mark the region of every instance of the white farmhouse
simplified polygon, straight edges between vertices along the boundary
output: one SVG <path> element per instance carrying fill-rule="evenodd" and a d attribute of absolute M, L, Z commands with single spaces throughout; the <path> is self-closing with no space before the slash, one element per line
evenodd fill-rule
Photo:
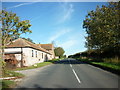
<path fill-rule="evenodd" d="M 5 53 L 5 62 L 7 63 L 7 67 L 11 68 L 18 67 L 22 67 L 34 65 L 34 64 L 43 62 L 49 60 L 53 59 L 53 57 L 52 53 L 43 48 L 40 48 L 42 47 L 36 44 L 34 44 L 26 40 L 20 38 L 15 40 L 11 43 L 9 44 L 8 44 L 4 51 Z"/>

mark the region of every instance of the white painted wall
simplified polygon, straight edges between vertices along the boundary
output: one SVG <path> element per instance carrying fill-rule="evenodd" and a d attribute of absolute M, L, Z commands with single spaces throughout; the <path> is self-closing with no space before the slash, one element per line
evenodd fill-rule
<path fill-rule="evenodd" d="M 48 54 L 44 52 L 31 48 L 23 48 L 23 60 L 25 60 L 24 66 L 25 65 L 26 66 L 30 66 L 36 64 L 36 63 L 40 63 L 46 61 L 47 61 L 46 58 L 46 54 L 48 58 L 49 61 L 51 59 L 50 54 Z M 33 58 L 32 55 L 32 49 L 33 51 Z M 37 53 L 37 58 L 36 55 L 36 51 Z M 43 55 L 42 56 L 42 54 L 43 54 Z"/>
<path fill-rule="evenodd" d="M 51 60 L 52 60 L 52 55 L 51 54 L 47 54 L 48 59 Z"/>
<path fill-rule="evenodd" d="M 44 62 L 44 59 L 42 59 L 42 53 L 44 53 L 44 52 L 31 48 L 23 48 L 23 60 L 26 62 L 22 65 L 29 66 L 33 65 L 37 63 Z M 37 55 L 36 57 L 36 53 L 37 51 Z M 33 49 L 33 52 L 32 51 Z M 32 55 L 33 54 L 33 57 Z"/>
<path fill-rule="evenodd" d="M 52 50 L 49 50 L 50 53 L 52 53 L 51 57 L 52 59 L 55 58 L 54 49 L 53 47 Z"/>
<path fill-rule="evenodd" d="M 21 48 L 6 48 L 5 47 L 4 52 L 9 53 L 17 52 L 21 52 Z"/>
<path fill-rule="evenodd" d="M 51 60 L 52 59 L 52 55 L 49 54 L 35 49 L 31 48 L 27 47 L 29 48 L 22 48 L 23 55 L 21 56 L 21 54 L 15 54 L 17 60 L 20 61 L 21 61 L 21 57 L 22 57 L 24 67 L 25 66 L 29 66 L 33 65 L 37 63 L 40 63 L 46 61 L 46 56 L 47 54 L 48 60 Z M 5 51 L 6 53 L 10 52 L 9 53 L 17 52 L 21 52 L 21 48 L 6 48 Z M 18 64 L 18 68 L 19 67 L 21 66 L 21 62 Z M 32 49 L 33 51 L 33 58 L 32 55 Z M 37 58 L 36 55 L 36 51 L 37 53 Z"/>
<path fill-rule="evenodd" d="M 15 54 L 15 56 L 19 63 L 18 63 L 17 67 L 21 67 L 21 54 Z"/>
<path fill-rule="evenodd" d="M 59 59 L 59 56 L 55 56 L 55 59 Z"/>

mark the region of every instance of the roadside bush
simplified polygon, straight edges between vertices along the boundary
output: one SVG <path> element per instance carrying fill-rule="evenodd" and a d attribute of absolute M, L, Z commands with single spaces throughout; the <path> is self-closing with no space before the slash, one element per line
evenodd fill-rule
<path fill-rule="evenodd" d="M 104 62 L 113 63 L 120 64 L 120 60 L 117 58 L 104 58 L 103 60 Z"/>
<path fill-rule="evenodd" d="M 61 59 L 54 59 L 47 61 L 48 62 L 54 63 L 60 60 Z"/>

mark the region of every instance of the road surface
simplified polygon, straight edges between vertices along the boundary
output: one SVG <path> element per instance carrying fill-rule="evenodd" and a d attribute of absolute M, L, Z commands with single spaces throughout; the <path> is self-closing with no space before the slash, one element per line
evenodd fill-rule
<path fill-rule="evenodd" d="M 118 76 L 114 74 L 103 70 L 93 66 L 81 62 L 73 59 L 65 59 L 67 60 L 62 60 L 58 62 L 55 64 L 50 65 L 42 69 L 37 69 L 37 72 L 34 70 L 28 72 L 25 74 L 29 74 L 22 81 L 16 88 L 118 88 Z"/>

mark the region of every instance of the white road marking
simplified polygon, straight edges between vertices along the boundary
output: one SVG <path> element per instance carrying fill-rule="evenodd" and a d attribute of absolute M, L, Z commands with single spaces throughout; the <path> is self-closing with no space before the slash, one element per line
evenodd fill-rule
<path fill-rule="evenodd" d="M 72 65 L 70 64 L 71 69 L 72 67 Z"/>
<path fill-rule="evenodd" d="M 69 61 L 70 66 L 72 69 L 72 65 L 70 63 L 70 59 Z"/>
<path fill-rule="evenodd" d="M 74 74 L 78 82 L 78 83 L 82 83 L 81 82 L 78 76 L 72 66 L 72 64 L 70 64 L 70 67 L 71 67 Z M 70 59 L 69 62 L 70 63 Z"/>
<path fill-rule="evenodd" d="M 79 83 L 81 83 L 81 82 L 76 73 L 74 69 L 72 69 L 72 70 L 75 75 L 75 76 Z"/>

